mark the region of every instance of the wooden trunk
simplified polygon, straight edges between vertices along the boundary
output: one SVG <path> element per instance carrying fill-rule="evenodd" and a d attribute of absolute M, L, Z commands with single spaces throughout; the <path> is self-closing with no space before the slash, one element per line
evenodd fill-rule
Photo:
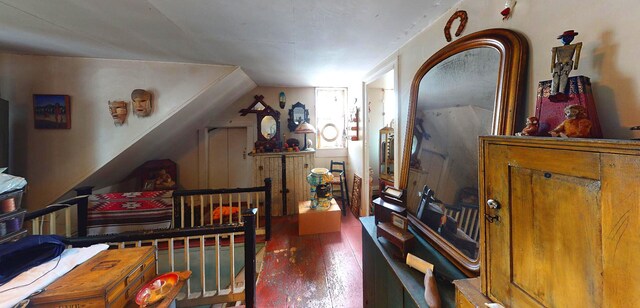
<path fill-rule="evenodd" d="M 298 152 L 264 153 L 253 154 L 254 158 L 254 163 L 255 185 L 262 186 L 265 178 L 272 178 L 272 216 L 278 216 L 296 214 L 298 213 L 298 202 L 310 199 L 310 187 L 306 180 L 306 177 L 314 166 L 314 152 Z"/>
<path fill-rule="evenodd" d="M 640 277 L 633 272 L 640 264 L 637 254 L 640 247 L 640 143 L 615 140 L 600 140 L 508 137 L 481 137 L 480 200 L 494 199 L 499 205 L 498 209 L 483 205 L 480 217 L 489 217 L 482 221 L 482 290 L 488 297 L 508 307 L 627 307 L 640 297 Z"/>
<path fill-rule="evenodd" d="M 145 247 L 109 250 L 103 251 L 71 271 L 47 287 L 44 292 L 37 295 L 31 299 L 31 304 L 38 307 L 123 307 L 134 298 L 139 287 L 146 282 L 151 280 L 156 274 L 155 247 Z"/>

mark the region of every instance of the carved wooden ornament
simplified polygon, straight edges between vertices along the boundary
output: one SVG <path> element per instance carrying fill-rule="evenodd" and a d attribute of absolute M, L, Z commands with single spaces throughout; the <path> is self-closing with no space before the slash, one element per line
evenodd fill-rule
<path fill-rule="evenodd" d="M 457 29 L 454 36 L 458 37 L 461 35 L 465 28 L 468 20 L 467 12 L 463 10 L 458 10 L 451 16 L 445 26 L 444 30 L 444 34 L 447 41 L 447 42 L 451 42 L 452 41 L 451 32 L 451 26 L 454 20 L 458 18 L 460 18 L 460 24 Z"/>

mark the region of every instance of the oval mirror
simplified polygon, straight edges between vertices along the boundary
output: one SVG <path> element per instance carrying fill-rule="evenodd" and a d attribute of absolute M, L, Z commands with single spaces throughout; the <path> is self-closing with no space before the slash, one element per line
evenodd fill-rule
<path fill-rule="evenodd" d="M 268 140 L 269 140 L 275 136 L 277 128 L 276 125 L 276 121 L 273 116 L 269 115 L 266 116 L 261 119 L 261 132 L 262 136 Z"/>
<path fill-rule="evenodd" d="M 524 82 L 527 44 L 522 36 L 512 31 L 503 29 L 492 29 L 475 33 L 462 38 L 440 50 L 422 65 L 413 80 L 401 179 L 401 187 L 407 190 L 406 204 L 409 219 L 413 227 L 425 236 L 429 242 L 468 276 L 477 276 L 480 264 L 479 249 L 480 228 L 478 190 L 478 136 L 493 134 L 512 134 L 516 104 Z"/>

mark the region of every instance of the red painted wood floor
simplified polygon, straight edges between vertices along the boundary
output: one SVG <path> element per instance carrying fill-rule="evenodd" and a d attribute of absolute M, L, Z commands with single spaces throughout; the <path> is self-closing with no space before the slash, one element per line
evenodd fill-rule
<path fill-rule="evenodd" d="M 347 212 L 347 216 L 342 216 L 341 232 L 326 233 L 322 234 L 298 236 L 297 215 L 290 216 L 274 217 L 272 224 L 272 239 L 267 243 L 263 267 L 258 277 L 257 288 L 257 307 L 363 307 L 362 266 L 362 248 L 361 227 L 360 223 L 351 213 Z"/>

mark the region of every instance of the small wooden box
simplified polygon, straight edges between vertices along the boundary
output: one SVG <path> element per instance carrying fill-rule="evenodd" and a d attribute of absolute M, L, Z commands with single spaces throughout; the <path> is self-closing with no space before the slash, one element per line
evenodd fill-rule
<path fill-rule="evenodd" d="M 134 298 L 138 288 L 144 283 L 151 280 L 156 275 L 155 252 L 155 246 L 120 249 L 103 251 L 63 276 L 47 287 L 45 291 L 31 298 L 31 305 L 39 307 L 123 307 Z"/>
<path fill-rule="evenodd" d="M 378 198 L 372 201 L 374 207 L 375 223 L 377 224 L 380 222 L 391 222 L 391 214 L 396 213 L 402 216 L 406 216 L 406 208 L 384 201 L 382 198 Z"/>
<path fill-rule="evenodd" d="M 395 226 L 390 222 L 380 222 L 377 226 L 377 236 L 385 238 L 395 246 L 399 248 L 402 254 L 402 258 L 404 259 L 411 248 L 416 238 L 408 231 L 399 228 Z"/>
<path fill-rule="evenodd" d="M 299 235 L 315 234 L 319 233 L 340 232 L 341 228 L 341 212 L 339 207 L 335 200 L 332 200 L 330 208 L 326 210 L 316 210 L 310 208 L 310 201 L 303 201 L 298 203 L 299 209 L 298 217 L 299 229 Z"/>

